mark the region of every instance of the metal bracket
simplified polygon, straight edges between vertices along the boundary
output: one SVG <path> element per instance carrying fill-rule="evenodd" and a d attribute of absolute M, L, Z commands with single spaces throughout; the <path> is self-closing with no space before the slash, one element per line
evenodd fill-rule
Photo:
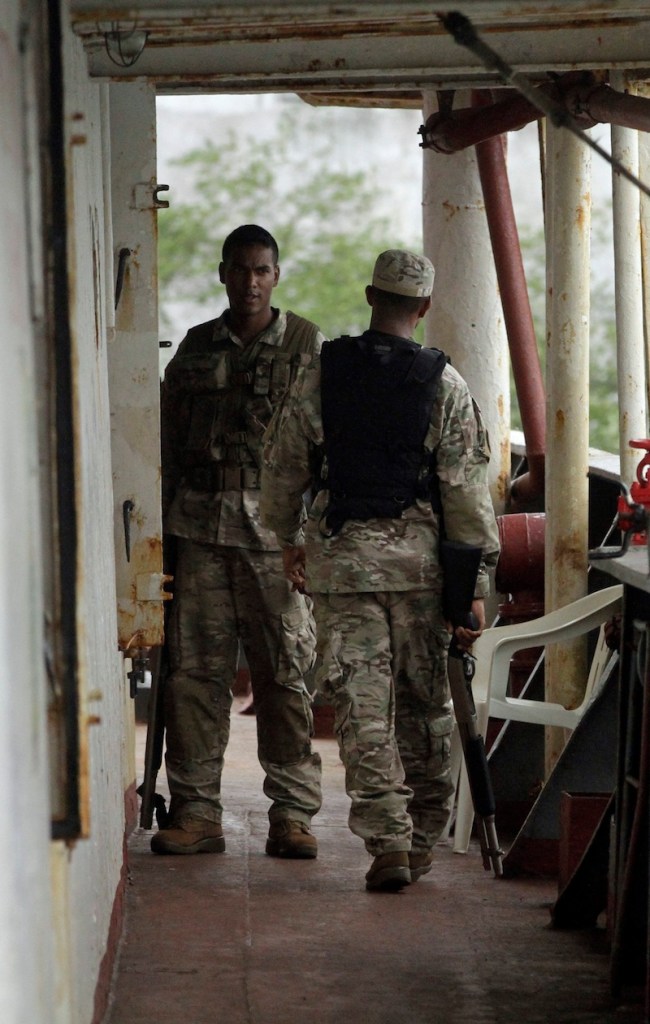
<path fill-rule="evenodd" d="M 136 183 L 133 188 L 133 197 L 131 205 L 132 209 L 143 211 L 169 208 L 169 202 L 158 198 L 158 192 L 169 190 L 169 186 L 164 184 L 159 184 L 150 181 Z"/>
<path fill-rule="evenodd" d="M 136 575 L 135 581 L 136 585 L 136 601 L 141 602 L 157 602 L 172 600 L 172 594 L 164 589 L 165 585 L 173 580 L 173 576 L 163 573 L 142 573 Z"/>

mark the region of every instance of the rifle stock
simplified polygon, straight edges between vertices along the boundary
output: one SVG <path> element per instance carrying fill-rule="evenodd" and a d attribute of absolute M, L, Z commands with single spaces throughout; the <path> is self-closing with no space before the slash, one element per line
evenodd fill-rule
<path fill-rule="evenodd" d="M 497 878 L 503 874 L 502 859 L 503 855 L 498 842 L 495 824 L 495 803 L 483 737 L 479 733 L 471 684 L 475 668 L 475 661 L 471 654 L 460 649 L 454 632 L 450 643 L 448 661 L 448 673 L 455 716 L 459 731 L 477 823 L 483 863 L 487 871 L 491 865 Z M 443 539 L 440 546 L 440 560 L 444 575 L 443 592 L 443 612 L 454 628 L 459 627 L 477 628 L 471 611 L 478 570 L 481 559 L 481 548 Z"/>

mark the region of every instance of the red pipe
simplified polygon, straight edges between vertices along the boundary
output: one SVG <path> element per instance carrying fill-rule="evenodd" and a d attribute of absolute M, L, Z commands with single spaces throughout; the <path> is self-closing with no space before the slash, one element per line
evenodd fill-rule
<path fill-rule="evenodd" d="M 518 130 L 527 124 L 544 116 L 543 112 L 522 95 L 509 93 L 505 98 L 481 107 L 480 111 L 473 107 L 450 111 L 439 111 L 432 114 L 420 129 L 423 140 L 421 146 L 446 154 L 450 154 L 513 130 Z M 551 96 L 573 119 L 576 125 L 583 129 L 592 127 L 597 123 L 610 123 L 647 132 L 650 131 L 650 99 L 616 91 L 587 72 L 570 72 L 555 81 L 541 85 L 539 91 Z"/>
<path fill-rule="evenodd" d="M 504 149 L 504 140 L 498 136 L 476 145 L 477 159 L 503 310 L 514 378 L 526 443 L 528 472 L 514 480 L 511 490 L 511 500 L 526 503 L 544 494 L 546 427 L 545 392 L 516 223 L 509 184 Z M 491 93 L 474 91 L 471 102 L 477 107 L 490 102 Z"/>
<path fill-rule="evenodd" d="M 570 114 L 582 121 L 588 119 L 593 123 L 609 123 L 646 132 L 650 131 L 650 99 L 616 91 L 604 83 L 595 84 L 581 83 L 570 88 L 563 97 Z"/>
<path fill-rule="evenodd" d="M 429 148 L 441 153 L 450 154 L 482 142 L 506 132 L 519 129 L 542 116 L 541 111 L 527 99 L 520 95 L 515 95 L 483 107 L 480 112 L 472 108 L 465 108 L 448 112 L 439 111 L 432 114 L 420 130 L 423 139 L 422 148 Z"/>

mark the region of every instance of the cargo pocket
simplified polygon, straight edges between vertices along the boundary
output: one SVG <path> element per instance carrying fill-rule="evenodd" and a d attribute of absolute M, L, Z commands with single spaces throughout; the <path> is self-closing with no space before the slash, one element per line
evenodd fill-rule
<path fill-rule="evenodd" d="M 302 599 L 300 605 L 281 615 L 281 632 L 277 680 L 281 683 L 293 683 L 303 678 L 314 665 L 316 658 L 316 635 L 314 621 L 307 604 Z"/>

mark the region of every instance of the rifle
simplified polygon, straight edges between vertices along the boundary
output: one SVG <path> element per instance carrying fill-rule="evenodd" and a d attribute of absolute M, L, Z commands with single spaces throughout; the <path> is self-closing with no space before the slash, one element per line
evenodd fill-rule
<path fill-rule="evenodd" d="M 136 791 L 141 798 L 140 819 L 140 828 L 151 830 L 154 810 L 159 830 L 166 827 L 168 815 L 165 798 L 155 791 L 158 772 L 162 763 L 164 739 L 164 695 L 166 680 L 168 673 L 168 656 L 166 642 L 162 647 L 154 648 L 150 658 L 152 679 L 149 700 L 143 781 Z"/>
<path fill-rule="evenodd" d="M 163 830 L 169 821 L 165 798 L 156 791 L 156 782 L 158 773 L 162 764 L 165 726 L 164 717 L 164 706 L 166 682 L 169 671 L 169 660 L 167 639 L 169 612 L 171 601 L 166 601 L 164 611 L 164 641 L 162 647 L 154 647 L 150 655 L 150 663 L 152 679 L 149 700 L 143 781 L 136 791 L 141 798 L 140 819 L 140 827 L 144 829 L 152 829 L 154 809 L 158 828 Z M 163 535 L 163 554 L 164 572 L 172 581 L 175 568 L 175 537 Z"/>
<path fill-rule="evenodd" d="M 483 738 L 478 731 L 477 718 L 471 685 L 475 669 L 475 659 L 460 647 L 453 633 L 448 654 L 448 674 L 455 715 L 460 735 L 472 799 L 477 820 L 478 832 L 484 868 L 488 871 L 492 866 L 496 878 L 503 875 L 502 859 L 503 853 L 499 846 L 495 825 L 495 802 Z M 471 608 L 481 555 L 481 548 L 442 539 L 440 546 L 440 561 L 444 574 L 443 597 L 443 612 L 454 627 L 476 628 L 477 624 Z"/>

